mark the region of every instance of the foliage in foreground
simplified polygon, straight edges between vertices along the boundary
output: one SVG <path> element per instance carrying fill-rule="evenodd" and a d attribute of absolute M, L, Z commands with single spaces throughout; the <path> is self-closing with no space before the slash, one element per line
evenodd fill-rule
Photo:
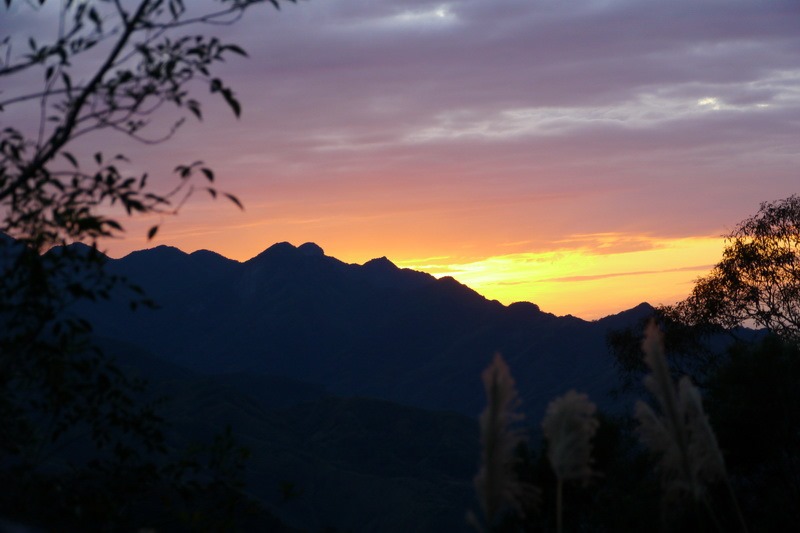
<path fill-rule="evenodd" d="M 242 452 L 225 433 L 193 455 L 171 449 L 155 405 L 142 399 L 144 384 L 125 375 L 112 358 L 92 345 L 91 326 L 72 312 L 76 302 L 107 299 L 112 290 L 128 291 L 131 307 L 151 304 L 135 286 L 105 273 L 96 247 L 102 239 L 121 235 L 124 215 L 173 215 L 194 190 L 192 174 L 202 175 L 207 184 L 201 188 L 215 198 L 219 193 L 241 207 L 236 197 L 216 191 L 213 171 L 198 160 L 176 165 L 177 183 L 162 193 L 124 154 L 82 149 L 78 139 L 102 132 L 108 142 L 154 144 L 169 140 L 188 117 L 203 118 L 199 87 L 221 97 L 237 117 L 242 111 L 233 91 L 213 70 L 230 55 L 247 56 L 242 48 L 192 28 L 236 23 L 252 5 L 268 3 L 279 8 L 278 0 L 219 0 L 203 4 L 181 0 L 95 1 L 3 0 L 0 17 L 23 13 L 37 19 L 30 35 L 0 34 L 0 79 L 6 81 L 0 99 L 0 261 L 0 482 L 3 486 L 0 515 L 60 530 L 125 530 L 156 524 L 171 530 L 233 527 L 240 510 L 249 506 L 241 491 Z M 90 246 L 64 248 L 76 241 Z M 147 234 L 152 239 L 158 228 L 154 225 Z M 169 109 L 179 117 L 170 121 Z"/>
<path fill-rule="evenodd" d="M 644 346 L 650 403 L 638 402 L 635 417 L 610 418 L 601 414 L 594 417 L 588 400 L 573 392 L 553 401 L 543 422 L 545 442 L 537 452 L 518 440 L 515 453 L 507 457 L 509 483 L 525 484 L 529 491 L 538 490 L 539 498 L 522 503 L 505 501 L 501 515 L 480 523 L 481 530 L 498 532 L 515 531 L 772 531 L 791 530 L 800 518 L 796 505 L 800 489 L 800 401 L 795 388 L 800 379 L 800 348 L 773 335 L 753 344 L 737 343 L 708 379 L 704 396 L 685 376 L 677 384 L 664 356 L 661 334 L 653 327 L 646 333 Z M 565 483 L 564 464 L 569 464 L 571 470 L 588 483 Z"/>

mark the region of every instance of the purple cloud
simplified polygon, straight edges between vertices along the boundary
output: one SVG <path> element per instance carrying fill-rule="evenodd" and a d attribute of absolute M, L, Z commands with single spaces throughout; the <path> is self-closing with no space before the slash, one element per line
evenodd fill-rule
<path fill-rule="evenodd" d="M 177 163 L 201 157 L 216 169 L 225 188 L 241 195 L 248 209 L 245 216 L 260 220 L 295 218 L 310 221 L 337 216 L 343 241 L 366 218 L 380 216 L 396 234 L 410 224 L 430 223 L 432 240 L 446 224 L 450 241 L 473 244 L 476 220 L 483 224 L 481 245 L 527 240 L 536 248 L 576 234 L 612 231 L 668 236 L 719 234 L 756 210 L 759 202 L 796 193 L 800 113 L 800 6 L 796 1 L 597 1 L 461 0 L 457 1 L 309 0 L 280 10 L 255 9 L 237 25 L 212 29 L 222 37 L 243 44 L 252 58 L 230 63 L 222 73 L 235 89 L 245 109 L 242 120 L 234 120 L 220 102 L 211 102 L 203 124 L 189 123 L 170 143 L 153 148 L 118 144 L 134 155 L 136 163 L 163 175 Z M 392 256 L 392 239 L 374 254 Z M 309 239 L 314 238 L 315 224 L 308 222 Z"/>

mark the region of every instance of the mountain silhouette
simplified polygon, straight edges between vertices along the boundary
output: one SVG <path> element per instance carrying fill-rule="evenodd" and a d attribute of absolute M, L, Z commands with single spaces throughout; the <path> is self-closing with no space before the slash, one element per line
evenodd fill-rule
<path fill-rule="evenodd" d="M 131 309 L 128 303 L 139 296 L 120 283 L 108 301 L 83 302 L 69 310 L 93 323 L 95 342 L 128 373 L 147 379 L 152 399 L 159 399 L 160 413 L 168 423 L 170 446 L 180 449 L 208 440 L 228 426 L 253 455 L 247 466 L 247 493 L 287 524 L 307 531 L 336 530 L 401 532 L 468 531 L 464 511 L 476 508 L 473 480 L 480 457 L 477 416 L 486 402 L 479 376 L 496 352 L 502 352 L 515 377 L 532 443 L 548 401 L 572 388 L 585 392 L 603 409 L 631 409 L 606 393 L 617 384 L 616 370 L 604 344 L 606 331 L 635 324 L 654 310 L 647 304 L 594 322 L 549 314 L 530 301 L 505 305 L 486 298 L 452 278 L 440 278 L 397 266 L 384 256 L 358 266 L 327 256 L 319 245 L 277 243 L 246 262 L 237 262 L 205 249 L 189 254 L 168 245 L 134 252 L 120 259 L 101 258 L 107 271 L 141 287 L 158 306 Z M 0 265 L 12 266 L 16 248 L 11 240 L 0 251 Z M 278 489 L 286 481 L 301 495 L 286 502 Z M 82 245 L 73 245 L 74 253 L 97 253 Z"/>
<path fill-rule="evenodd" d="M 130 311 L 120 295 L 110 302 L 84 306 L 78 311 L 91 319 L 97 334 L 136 345 L 166 361 L 208 374 L 244 372 L 274 375 L 320 384 L 333 394 L 377 398 L 423 408 L 455 411 L 474 417 L 485 402 L 479 375 L 496 352 L 501 352 L 510 365 L 528 414 L 538 420 L 549 400 L 571 388 L 587 392 L 601 405 L 613 406 L 606 394 L 617 382 L 613 362 L 605 347 L 606 330 L 633 323 L 649 308 L 645 306 L 594 322 L 542 312 L 535 304 L 522 302 L 507 306 L 486 298 L 452 278 L 436 278 L 428 274 L 398 267 L 383 256 L 358 266 L 328 256 L 313 242 L 296 247 L 286 242 L 274 244 L 250 260 L 240 263 L 205 250 L 188 254 L 167 245 L 136 252 L 120 259 L 107 259 L 107 269 L 140 285 L 159 308 Z"/>
<path fill-rule="evenodd" d="M 474 417 L 425 410 L 374 399 L 333 397 L 320 387 L 294 380 L 252 373 L 201 374 L 167 362 L 132 345 L 100 337 L 96 341 L 106 354 L 113 354 L 127 374 L 147 379 L 149 397 L 159 401 L 159 413 L 169 423 L 169 444 L 179 450 L 209 440 L 230 426 L 238 443 L 245 445 L 251 454 L 247 466 L 247 494 L 287 524 L 305 531 L 380 531 L 390 533 L 469 532 L 463 513 L 475 505 L 472 480 L 479 455 L 478 424 Z M 287 501 L 278 488 L 287 483 L 296 490 L 297 497 Z M 252 531 L 274 531 L 270 528 Z"/>

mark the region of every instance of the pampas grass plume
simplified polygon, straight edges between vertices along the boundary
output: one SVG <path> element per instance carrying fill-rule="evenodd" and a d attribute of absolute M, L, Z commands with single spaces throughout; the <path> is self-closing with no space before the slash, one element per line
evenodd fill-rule
<path fill-rule="evenodd" d="M 591 441 L 595 434 L 599 424 L 594 415 L 597 407 L 589 400 L 587 395 L 572 390 L 549 403 L 542 424 L 543 431 L 548 444 L 548 458 L 557 477 L 562 480 L 575 480 L 587 483 L 592 475 L 591 461 L 592 445 Z"/>
<path fill-rule="evenodd" d="M 591 466 L 592 445 L 591 441 L 595 434 L 599 424 L 594 415 L 597 407 L 589 400 L 587 395 L 571 391 L 549 403 L 542 424 L 542 429 L 548 445 L 548 458 L 557 478 L 556 507 L 557 531 L 561 533 L 563 529 L 563 486 L 565 481 L 578 480 L 587 483 L 593 474 Z"/>
<path fill-rule="evenodd" d="M 637 401 L 635 415 L 639 423 L 638 432 L 642 441 L 649 449 L 660 457 L 658 461 L 666 494 L 689 493 L 696 501 L 703 498 L 706 484 L 726 477 L 724 462 L 714 434 L 703 408 L 700 393 L 687 376 L 682 377 L 676 391 L 665 358 L 661 333 L 653 322 L 647 329 L 643 344 L 644 360 L 651 372 L 645 379 L 645 385 L 655 398 L 659 413 L 642 401 Z"/>
<path fill-rule="evenodd" d="M 480 425 L 482 449 L 482 464 L 475 480 L 475 485 L 488 528 L 491 528 L 502 511 L 509 507 L 522 514 L 527 499 L 536 496 L 533 487 L 519 480 L 515 470 L 516 460 L 514 453 L 518 445 L 524 440 L 520 431 L 511 426 L 523 418 L 516 410 L 520 403 L 513 378 L 506 363 L 500 355 L 496 354 L 491 364 L 482 374 L 482 379 L 487 396 L 488 403 L 480 418 Z M 475 520 L 472 516 L 469 520 L 475 524 Z"/>

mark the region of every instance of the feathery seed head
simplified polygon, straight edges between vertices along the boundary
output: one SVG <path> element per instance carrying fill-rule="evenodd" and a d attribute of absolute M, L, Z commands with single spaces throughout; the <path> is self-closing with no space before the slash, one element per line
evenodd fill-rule
<path fill-rule="evenodd" d="M 596 407 L 588 398 L 587 394 L 580 394 L 572 389 L 565 395 L 555 399 L 548 406 L 542 425 L 543 431 L 548 444 L 548 458 L 558 478 L 562 480 L 579 480 L 585 483 L 589 481 L 593 473 L 591 466 L 592 440 L 599 424 L 594 415 Z"/>
<path fill-rule="evenodd" d="M 509 506 L 522 513 L 524 500 L 532 494 L 532 488 L 519 480 L 514 469 L 516 462 L 514 454 L 516 447 L 524 440 L 519 430 L 509 427 L 524 417 L 515 411 L 520 402 L 515 388 L 515 384 L 507 365 L 500 355 L 496 354 L 491 364 L 482 374 L 482 378 L 488 401 L 488 405 L 480 417 L 482 452 L 482 464 L 479 472 L 475 479 L 476 490 L 488 524 L 492 524 L 504 507 Z"/>
<path fill-rule="evenodd" d="M 656 400 L 660 413 L 642 401 L 636 402 L 635 415 L 639 422 L 638 433 L 643 444 L 652 452 L 660 457 L 659 466 L 662 476 L 662 482 L 668 494 L 689 493 L 696 499 L 702 498 L 706 482 L 711 482 L 725 475 L 724 462 L 715 437 L 703 408 L 700 393 L 687 376 L 681 378 L 677 390 L 670 375 L 664 353 L 662 336 L 653 322 L 647 328 L 643 346 L 645 362 L 652 373 L 644 378 L 645 384 Z"/>

